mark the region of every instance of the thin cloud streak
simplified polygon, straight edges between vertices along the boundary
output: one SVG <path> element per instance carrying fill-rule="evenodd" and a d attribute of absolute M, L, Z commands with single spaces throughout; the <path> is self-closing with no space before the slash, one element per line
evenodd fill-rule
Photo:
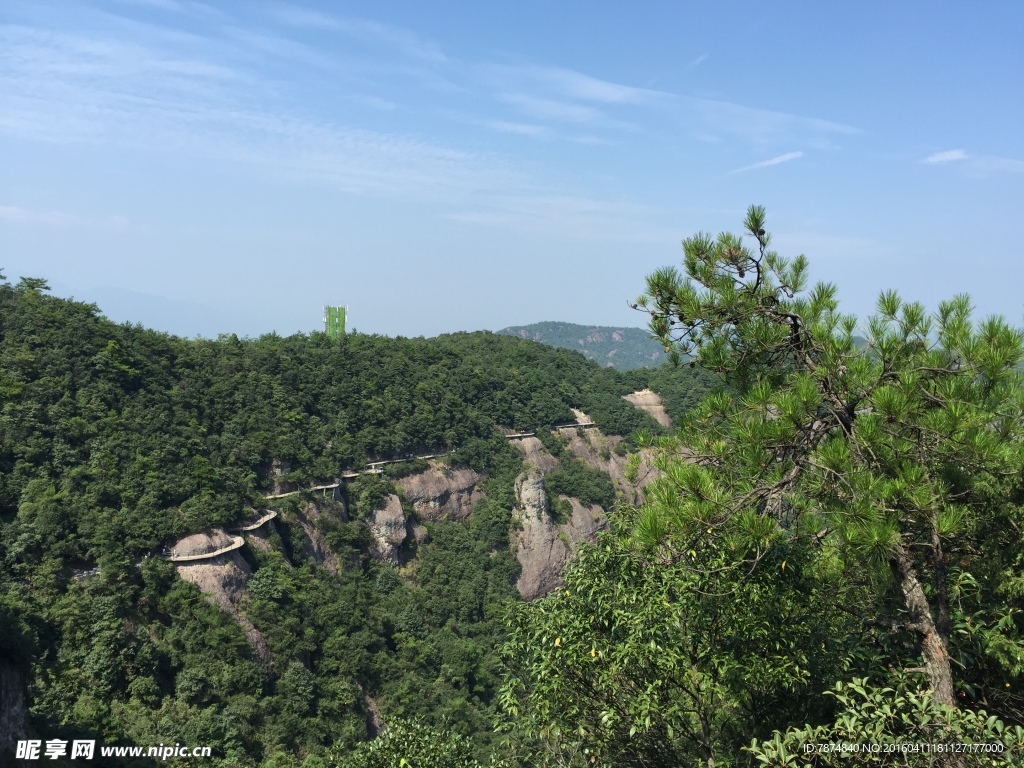
<path fill-rule="evenodd" d="M 270 10 L 271 16 L 293 27 L 317 29 L 327 31 L 336 31 L 364 42 L 380 43 L 393 48 L 410 57 L 437 63 L 446 61 L 447 57 L 436 43 L 421 38 L 414 33 L 406 29 L 363 19 L 352 19 L 330 16 L 320 12 L 289 5 L 275 5 Z"/>
<path fill-rule="evenodd" d="M 788 153 L 763 161 L 732 170 L 730 173 L 734 174 L 767 167 L 783 164 L 800 158 L 804 156 L 803 151 L 797 151 Z"/>
<path fill-rule="evenodd" d="M 944 151 L 935 153 L 923 159 L 921 162 L 927 164 L 940 164 L 964 160 L 968 159 L 968 155 L 963 149 L 956 149 L 954 150 Z"/>
<path fill-rule="evenodd" d="M 686 65 L 686 70 L 694 69 L 698 67 L 710 58 L 710 53 L 703 53 L 693 60 Z"/>
<path fill-rule="evenodd" d="M 652 210 L 623 210 L 623 204 L 571 195 L 574 186 L 498 151 L 465 150 L 445 132 L 443 139 L 347 125 L 332 114 L 301 114 L 288 105 L 287 92 L 258 72 L 259 63 L 272 57 L 343 70 L 334 50 L 287 37 L 286 30 L 272 35 L 234 21 L 205 36 L 183 35 L 172 28 L 127 21 L 146 33 L 121 39 L 116 30 L 103 33 L 8 27 L 0 30 L 0 44 L 13 53 L 0 68 L 0 88 L 6 95 L 0 110 L 0 132 L 25 141 L 81 142 L 196 159 L 232 162 L 269 178 L 321 185 L 352 194 L 474 207 L 452 216 L 560 232 L 606 231 L 598 222 L 616 220 L 616 237 L 624 237 L 631 226 L 647 231 Z M 566 68 L 532 65 L 518 67 L 469 64 L 458 72 L 466 86 L 457 94 L 481 100 L 487 94 L 533 118 L 522 120 L 477 114 L 464 120 L 493 131 L 540 139 L 554 138 L 598 148 L 622 141 L 622 132 L 650 134 L 641 119 L 675 120 L 711 134 L 729 135 L 751 144 L 791 143 L 819 135 L 853 135 L 858 129 L 827 121 L 615 83 Z M 270 11 L 297 28 L 314 28 L 384 44 L 390 57 L 375 68 L 375 82 L 360 86 L 393 85 L 398 76 L 423 87 L 422 76 L 443 74 L 444 55 L 408 31 L 373 22 L 347 20 L 289 6 L 276 6 Z M 361 99 L 349 89 L 348 99 L 382 110 L 393 110 L 397 103 L 377 95 Z M 734 172 L 787 162 L 804 154 L 795 151 Z M 418 59 L 395 68 L 396 53 Z M 560 132 L 559 124 L 576 126 L 575 136 Z M 549 217 L 545 210 L 559 210 L 560 216 Z"/>
<path fill-rule="evenodd" d="M 550 132 L 548 128 L 544 126 L 533 124 L 528 124 L 498 120 L 484 122 L 487 127 L 500 132 L 509 133 L 538 138 L 546 138 L 550 136 Z"/>
<path fill-rule="evenodd" d="M 990 155 L 974 155 L 962 149 L 957 149 L 934 153 L 921 160 L 922 164 L 936 165 L 955 164 L 976 176 L 986 176 L 990 174 L 1003 172 L 1016 173 L 1024 172 L 1024 161 L 1012 158 Z"/>
<path fill-rule="evenodd" d="M 114 215 L 102 218 L 90 217 L 58 211 L 39 211 L 19 206 L 5 205 L 0 205 L 0 222 L 13 225 L 42 226 L 48 228 L 70 228 L 77 227 L 111 229 L 124 229 L 128 224 L 128 220 L 124 216 Z"/>

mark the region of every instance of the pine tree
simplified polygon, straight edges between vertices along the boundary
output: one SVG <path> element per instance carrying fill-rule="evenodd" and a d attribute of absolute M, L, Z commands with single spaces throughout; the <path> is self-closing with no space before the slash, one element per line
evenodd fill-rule
<path fill-rule="evenodd" d="M 675 353 L 696 354 L 696 363 L 723 374 L 735 390 L 711 399 L 690 420 L 680 442 L 687 459 L 669 461 L 664 484 L 674 486 L 676 504 L 653 506 L 640 532 L 650 538 L 653 515 L 663 518 L 685 538 L 691 531 L 746 529 L 747 534 L 805 536 L 885 578 L 865 620 L 914 634 L 934 700 L 950 706 L 958 701 L 950 647 L 954 623 L 965 621 L 963 594 L 967 583 L 979 584 L 978 622 L 1007 674 L 1022 673 L 1019 619 L 998 625 L 1005 607 L 994 599 L 1021 553 L 1020 475 L 1024 465 L 1021 375 L 1022 334 L 997 317 L 972 325 L 970 300 L 964 295 L 942 303 L 934 317 L 890 291 L 879 296 L 878 314 L 867 322 L 867 341 L 858 340 L 856 318 L 839 313 L 835 286 L 821 283 L 804 295 L 808 261 L 802 256 L 789 262 L 770 249 L 763 207 L 750 207 L 744 226 L 758 248 L 749 250 L 738 236 L 701 234 L 684 241 L 686 279 L 670 268 L 651 275 L 641 305 L 651 313 L 651 328 Z M 895 586 L 899 598 L 894 604 L 883 601 L 887 584 Z"/>
<path fill-rule="evenodd" d="M 689 413 L 675 435 L 650 440 L 661 477 L 647 486 L 644 506 L 617 512 L 612 531 L 568 569 L 565 590 L 524 608 L 513 620 L 503 704 L 525 731 L 539 740 L 552 765 L 789 764 L 797 758 L 785 749 L 816 733 L 903 738 L 902 725 L 924 712 L 916 734 L 944 738 L 1001 733 L 1024 744 L 1024 672 L 1022 471 L 1024 464 L 1024 394 L 1019 367 L 1024 354 L 1023 335 L 997 317 L 974 323 L 967 296 L 943 302 L 934 315 L 888 291 L 880 295 L 877 314 L 863 324 L 839 311 L 836 287 L 822 283 L 806 291 L 808 260 L 788 260 L 771 250 L 763 208 L 751 207 L 744 222 L 751 249 L 740 236 L 699 234 L 683 241 L 685 274 L 669 267 L 653 274 L 637 306 L 650 314 L 651 328 L 675 360 L 719 373 L 726 385 Z M 967 765 L 959 757 L 924 754 L 902 764 Z M 898 713 L 885 701 L 912 702 Z"/>

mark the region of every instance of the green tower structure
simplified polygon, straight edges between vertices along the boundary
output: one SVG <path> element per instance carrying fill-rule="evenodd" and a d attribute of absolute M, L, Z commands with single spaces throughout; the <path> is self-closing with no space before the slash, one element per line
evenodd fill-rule
<path fill-rule="evenodd" d="M 336 338 L 345 335 L 346 331 L 346 323 L 347 307 L 337 306 L 325 306 L 324 313 L 325 332 L 332 338 Z"/>

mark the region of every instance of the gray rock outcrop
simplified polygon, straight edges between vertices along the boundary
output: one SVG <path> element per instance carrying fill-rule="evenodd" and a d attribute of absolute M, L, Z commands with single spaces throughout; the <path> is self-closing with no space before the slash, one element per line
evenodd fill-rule
<path fill-rule="evenodd" d="M 481 479 L 481 475 L 470 469 L 451 469 L 435 463 L 430 469 L 397 480 L 396 484 L 419 515 L 425 520 L 434 522 L 446 519 L 458 521 L 465 520 L 472 512 L 474 504 L 483 494 L 476 488 Z"/>
<path fill-rule="evenodd" d="M 238 605 L 248 593 L 246 587 L 251 570 L 237 549 L 227 553 L 205 560 L 177 563 L 175 569 L 181 578 L 197 586 L 214 605 L 231 614 L 246 632 L 246 636 L 256 655 L 265 663 L 269 664 L 271 657 L 270 649 L 263 637 L 239 610 Z M 192 535 L 177 542 L 172 550 L 180 554 L 199 554 L 218 550 L 232 541 L 232 537 L 221 529 L 215 529 L 211 532 Z"/>
<path fill-rule="evenodd" d="M 305 534 L 305 538 L 303 542 L 303 553 L 306 557 L 323 566 L 331 573 L 336 575 L 339 571 L 339 565 L 336 557 L 328 545 L 317 523 L 320 518 L 331 512 L 327 507 L 338 503 L 324 499 L 304 503 L 297 515 L 297 519 Z"/>
<path fill-rule="evenodd" d="M 572 507 L 572 515 L 566 523 L 556 524 L 551 518 L 548 499 L 543 484 L 543 474 L 537 467 L 531 467 L 516 481 L 516 490 L 520 505 L 517 515 L 521 528 L 514 535 L 514 544 L 521 568 L 516 587 L 524 599 L 532 600 L 545 595 L 563 583 L 561 573 L 565 564 L 573 555 L 575 545 L 582 541 L 595 542 L 597 532 L 605 527 L 607 522 L 604 512 L 598 506 L 586 507 L 575 499 L 567 499 Z"/>
<path fill-rule="evenodd" d="M 25 717 L 26 713 L 22 678 L 18 669 L 11 660 L 0 657 L 0 763 L 6 753 L 10 752 L 12 757 L 17 739 L 25 736 Z"/>
<path fill-rule="evenodd" d="M 383 501 L 369 516 L 368 521 L 373 539 L 373 554 L 381 560 L 393 565 L 399 565 L 401 549 L 408 535 L 408 524 L 399 496 L 390 493 Z"/>

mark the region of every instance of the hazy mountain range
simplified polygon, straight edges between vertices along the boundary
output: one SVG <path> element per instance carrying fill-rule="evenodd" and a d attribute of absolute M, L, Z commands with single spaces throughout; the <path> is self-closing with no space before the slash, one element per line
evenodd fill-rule
<path fill-rule="evenodd" d="M 547 321 L 521 326 L 511 326 L 500 330 L 496 333 L 533 340 L 554 347 L 575 350 L 604 366 L 624 370 L 646 367 L 656 367 L 665 361 L 666 355 L 660 343 L 652 337 L 648 330 L 634 327 L 592 326 L 561 322 Z"/>

